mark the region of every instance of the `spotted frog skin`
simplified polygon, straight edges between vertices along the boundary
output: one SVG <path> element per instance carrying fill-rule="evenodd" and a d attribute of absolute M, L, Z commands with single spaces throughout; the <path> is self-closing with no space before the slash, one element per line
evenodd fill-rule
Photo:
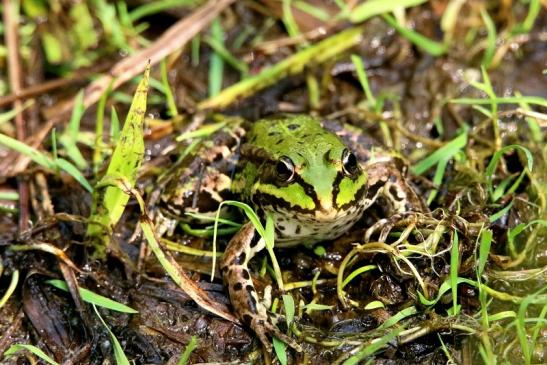
<path fill-rule="evenodd" d="M 405 179 L 403 166 L 393 157 L 381 150 L 374 149 L 369 140 L 335 122 L 322 121 L 306 114 L 255 121 L 247 131 L 239 124 L 229 130 L 220 131 L 215 137 L 216 141 L 202 148 L 192 162 L 202 173 L 188 172 L 171 182 L 171 186 L 184 186 L 183 194 L 167 194 L 161 199 L 167 211 L 176 216 L 191 210 L 207 210 L 195 204 L 202 199 L 212 212 L 222 199 L 234 198 L 250 203 L 262 219 L 269 214 L 275 221 L 275 247 L 286 247 L 315 243 L 336 238 L 348 231 L 363 215 L 365 210 L 381 196 L 390 214 L 412 211 L 425 212 L 427 208 Z M 220 268 L 234 309 L 240 320 L 254 331 L 267 349 L 271 349 L 269 336 L 274 335 L 296 349 L 301 349 L 297 343 L 277 329 L 273 322 L 274 317 L 259 298 L 250 275 L 248 263 L 266 245 L 251 223 L 245 223 L 230 241 L 221 260 Z"/>

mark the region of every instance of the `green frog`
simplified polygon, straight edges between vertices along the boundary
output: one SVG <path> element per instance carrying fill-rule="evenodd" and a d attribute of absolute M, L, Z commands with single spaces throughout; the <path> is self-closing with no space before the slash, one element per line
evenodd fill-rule
<path fill-rule="evenodd" d="M 382 196 L 383 208 L 391 214 L 407 212 L 427 212 L 427 207 L 405 178 L 405 165 L 398 159 L 378 148 L 359 130 L 334 121 L 327 121 L 306 115 L 291 115 L 259 120 L 247 126 L 242 122 L 220 130 L 194 153 L 182 172 L 169 181 L 161 198 L 162 207 L 168 216 L 179 217 L 186 212 L 214 212 L 221 200 L 234 198 L 250 203 L 262 219 L 268 214 L 274 219 L 275 233 L 275 247 L 289 247 L 334 239 L 344 234 L 363 216 L 363 212 Z M 248 266 L 249 261 L 266 245 L 251 223 L 246 223 L 230 240 L 221 261 L 220 269 L 236 314 L 240 320 L 254 331 L 267 349 L 272 349 L 268 337 L 274 335 L 296 349 L 300 349 L 299 345 L 275 326 L 275 318 L 260 299 L 255 289 Z"/>

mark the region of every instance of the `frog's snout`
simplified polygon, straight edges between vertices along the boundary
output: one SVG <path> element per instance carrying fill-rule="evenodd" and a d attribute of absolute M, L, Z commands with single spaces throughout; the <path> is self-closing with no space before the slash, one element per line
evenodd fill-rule
<path fill-rule="evenodd" d="M 325 199 L 320 201 L 317 209 L 315 215 L 318 221 L 326 222 L 333 221 L 339 218 L 342 212 L 336 208 L 332 200 L 333 199 Z"/>

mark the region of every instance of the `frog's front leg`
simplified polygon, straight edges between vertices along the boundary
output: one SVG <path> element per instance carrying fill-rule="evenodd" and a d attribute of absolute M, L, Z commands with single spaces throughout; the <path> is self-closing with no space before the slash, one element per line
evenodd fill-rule
<path fill-rule="evenodd" d="M 382 243 L 395 223 L 398 222 L 403 214 L 413 214 L 428 213 L 429 209 L 421 198 L 409 184 L 404 172 L 405 168 L 397 165 L 394 159 L 386 159 L 385 160 L 372 163 L 366 166 L 368 177 L 368 196 L 367 194 L 368 205 L 370 205 L 380 197 L 383 197 L 383 207 L 387 213 L 387 217 L 378 221 L 368 229 L 365 234 L 365 242 L 369 242 L 372 235 L 379 230 L 382 231 L 379 239 Z"/>
<path fill-rule="evenodd" d="M 403 171 L 406 168 L 398 166 L 395 161 L 390 159 L 372 163 L 366 166 L 366 170 L 368 175 L 368 189 L 367 198 L 372 203 L 379 197 L 383 197 L 388 205 L 387 209 L 390 215 L 400 213 L 412 212 L 421 213 L 428 213 L 429 209 L 422 199 L 410 185 Z"/>
<path fill-rule="evenodd" d="M 253 256 L 265 247 L 265 242 L 256 231 L 251 222 L 245 224 L 235 236 L 230 241 L 221 260 L 221 269 L 224 281 L 228 288 L 231 302 L 238 317 L 244 324 L 248 326 L 255 332 L 266 349 L 271 352 L 271 345 L 268 335 L 274 335 L 297 351 L 301 351 L 301 347 L 291 338 L 281 332 L 274 324 L 272 320 L 274 316 L 270 316 L 264 303 L 260 301 L 252 280 L 248 267 L 248 263 Z"/>

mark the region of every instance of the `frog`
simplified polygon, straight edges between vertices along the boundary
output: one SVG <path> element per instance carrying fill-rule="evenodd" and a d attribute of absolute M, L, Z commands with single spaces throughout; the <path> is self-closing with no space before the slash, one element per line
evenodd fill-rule
<path fill-rule="evenodd" d="M 179 217 L 186 212 L 214 211 L 221 201 L 228 199 L 240 200 L 252 206 L 263 222 L 266 216 L 273 218 L 275 248 L 286 248 L 312 245 L 325 241 L 333 240 L 347 233 L 365 215 L 368 208 L 381 199 L 384 210 L 388 215 L 429 211 L 407 176 L 406 164 L 398 157 L 376 145 L 359 129 L 339 122 L 303 114 L 294 114 L 259 119 L 253 123 L 237 121 L 232 127 L 221 130 L 191 156 L 183 172 L 170 181 L 161 201 L 167 213 L 174 217 Z M 276 315 L 268 312 L 268 300 L 259 298 L 249 268 L 249 261 L 265 247 L 265 242 L 251 222 L 246 222 L 230 240 L 220 262 L 220 270 L 237 318 L 255 333 L 265 348 L 271 351 L 270 337 L 275 336 L 298 351 L 302 348 L 295 340 L 278 329 Z"/>

